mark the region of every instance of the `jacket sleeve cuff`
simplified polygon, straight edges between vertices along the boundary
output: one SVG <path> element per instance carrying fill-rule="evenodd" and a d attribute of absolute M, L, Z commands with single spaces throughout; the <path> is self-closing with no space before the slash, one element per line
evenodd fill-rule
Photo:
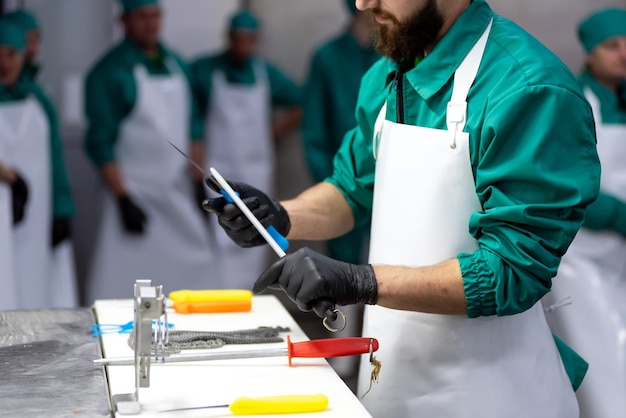
<path fill-rule="evenodd" d="M 481 258 L 479 250 L 472 254 L 459 254 L 457 258 L 459 262 L 463 279 L 467 306 L 467 317 L 474 318 L 495 315 L 497 311 L 496 295 L 495 291 L 496 283 L 495 278 L 492 272 L 485 268 L 487 261 Z"/>

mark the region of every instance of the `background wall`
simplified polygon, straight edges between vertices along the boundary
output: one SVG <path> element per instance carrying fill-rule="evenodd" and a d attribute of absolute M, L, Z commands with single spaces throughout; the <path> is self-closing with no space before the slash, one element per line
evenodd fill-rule
<path fill-rule="evenodd" d="M 75 237 L 78 272 L 83 280 L 93 240 L 98 209 L 97 190 L 98 180 L 82 151 L 83 126 L 81 113 L 82 105 L 81 88 L 83 75 L 93 63 L 121 34 L 116 24 L 117 3 L 111 0 L 4 0 L 4 6 L 9 9 L 21 5 L 35 12 L 40 20 L 43 32 L 41 81 L 56 103 L 62 118 L 68 167 L 79 211 L 75 224 Z M 165 13 L 163 40 L 189 58 L 208 51 L 215 51 L 223 46 L 226 21 L 231 12 L 244 3 L 260 16 L 264 24 L 261 53 L 278 65 L 298 82 L 304 82 L 308 68 L 308 61 L 313 48 L 342 30 L 348 18 L 342 0 L 162 0 Z M 574 72 L 581 67 L 582 51 L 576 38 L 576 23 L 593 9 L 609 6 L 626 6 L 626 0 L 528 0 L 524 1 L 490 0 L 490 4 L 498 12 L 512 19 L 537 37 L 562 58 Z M 312 183 L 303 158 L 299 135 L 295 134 L 277 145 L 278 157 L 278 193 L 279 197 L 291 196 Z"/>

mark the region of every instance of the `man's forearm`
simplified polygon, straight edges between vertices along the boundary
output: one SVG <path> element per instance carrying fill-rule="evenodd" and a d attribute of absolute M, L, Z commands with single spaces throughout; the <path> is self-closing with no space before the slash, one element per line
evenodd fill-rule
<path fill-rule="evenodd" d="M 203 168 L 205 167 L 205 147 L 203 141 L 193 141 L 190 146 L 190 157 L 193 162 L 199 166 Z M 203 174 L 197 168 L 190 164 L 191 176 L 194 181 L 203 181 Z"/>
<path fill-rule="evenodd" d="M 300 107 L 296 106 L 286 109 L 284 114 L 274 123 L 272 129 L 272 133 L 275 139 L 279 139 L 284 136 L 288 134 L 294 130 L 300 125 L 302 116 L 302 111 Z"/>
<path fill-rule="evenodd" d="M 17 175 L 15 171 L 7 166 L 0 163 L 0 182 L 13 183 L 15 180 Z"/>
<path fill-rule="evenodd" d="M 101 175 L 105 184 L 111 193 L 116 197 L 120 197 L 125 195 L 129 192 L 126 189 L 119 166 L 115 162 L 111 162 L 101 167 L 100 172 Z"/>
<path fill-rule="evenodd" d="M 329 183 L 323 182 L 308 189 L 294 199 L 282 202 L 289 215 L 291 223 L 291 228 L 288 238 L 298 240 L 326 240 L 340 236 L 350 231 L 354 226 L 354 220 L 351 208 L 343 196 L 336 187 Z"/>
<path fill-rule="evenodd" d="M 467 315 L 467 305 L 463 281 L 458 260 L 455 258 L 432 266 L 413 268 L 409 267 L 380 265 L 374 266 L 378 287 L 378 305 L 393 309 L 440 314 Z"/>

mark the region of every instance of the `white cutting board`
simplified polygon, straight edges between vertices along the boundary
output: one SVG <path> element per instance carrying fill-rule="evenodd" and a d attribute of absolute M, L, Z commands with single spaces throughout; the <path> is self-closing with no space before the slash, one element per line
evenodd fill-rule
<path fill-rule="evenodd" d="M 325 394 L 329 399 L 329 408 L 323 412 L 291 415 L 278 415 L 282 417 L 328 417 L 355 418 L 371 417 L 356 397 L 324 359 L 293 359 L 294 367 L 289 367 L 287 356 L 281 357 L 163 364 L 151 365 L 150 387 L 140 389 L 139 400 L 142 410 L 140 417 L 229 417 L 234 416 L 227 408 L 163 413 L 158 412 L 169 409 L 226 404 L 241 396 L 257 397 L 293 394 Z M 285 339 L 288 334 L 293 342 L 309 340 L 305 334 L 278 300 L 273 296 L 254 296 L 251 312 L 241 313 L 180 315 L 168 310 L 168 318 L 176 330 L 213 331 L 230 331 L 261 327 L 288 327 L 291 331 L 282 335 Z M 133 319 L 133 300 L 99 300 L 94 303 L 99 324 L 124 324 Z M 134 366 L 107 366 L 110 395 L 134 392 Z M 133 352 L 127 344 L 128 334 L 104 334 L 101 339 L 105 357 L 133 357 Z M 206 351 L 212 352 L 264 348 L 286 348 L 286 342 L 280 343 L 245 345 L 230 345 Z"/>

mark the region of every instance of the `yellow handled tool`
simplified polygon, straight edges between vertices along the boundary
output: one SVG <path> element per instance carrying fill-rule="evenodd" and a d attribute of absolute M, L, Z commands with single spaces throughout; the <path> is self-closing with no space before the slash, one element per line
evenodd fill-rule
<path fill-rule="evenodd" d="M 192 410 L 214 408 L 224 408 L 228 407 L 234 415 L 254 415 L 277 414 L 288 414 L 307 413 L 324 411 L 328 405 L 328 398 L 322 394 L 316 394 L 314 395 L 291 395 L 264 397 L 257 398 L 243 397 L 238 398 L 229 405 L 221 405 L 197 407 L 172 409 L 160 412 L 171 412 Z"/>
<path fill-rule="evenodd" d="M 247 302 L 252 300 L 252 291 L 241 289 L 226 289 L 222 290 L 179 290 L 170 292 L 169 299 L 175 302 L 187 303 L 200 302 L 213 302 L 236 301 L 243 301 Z"/>

